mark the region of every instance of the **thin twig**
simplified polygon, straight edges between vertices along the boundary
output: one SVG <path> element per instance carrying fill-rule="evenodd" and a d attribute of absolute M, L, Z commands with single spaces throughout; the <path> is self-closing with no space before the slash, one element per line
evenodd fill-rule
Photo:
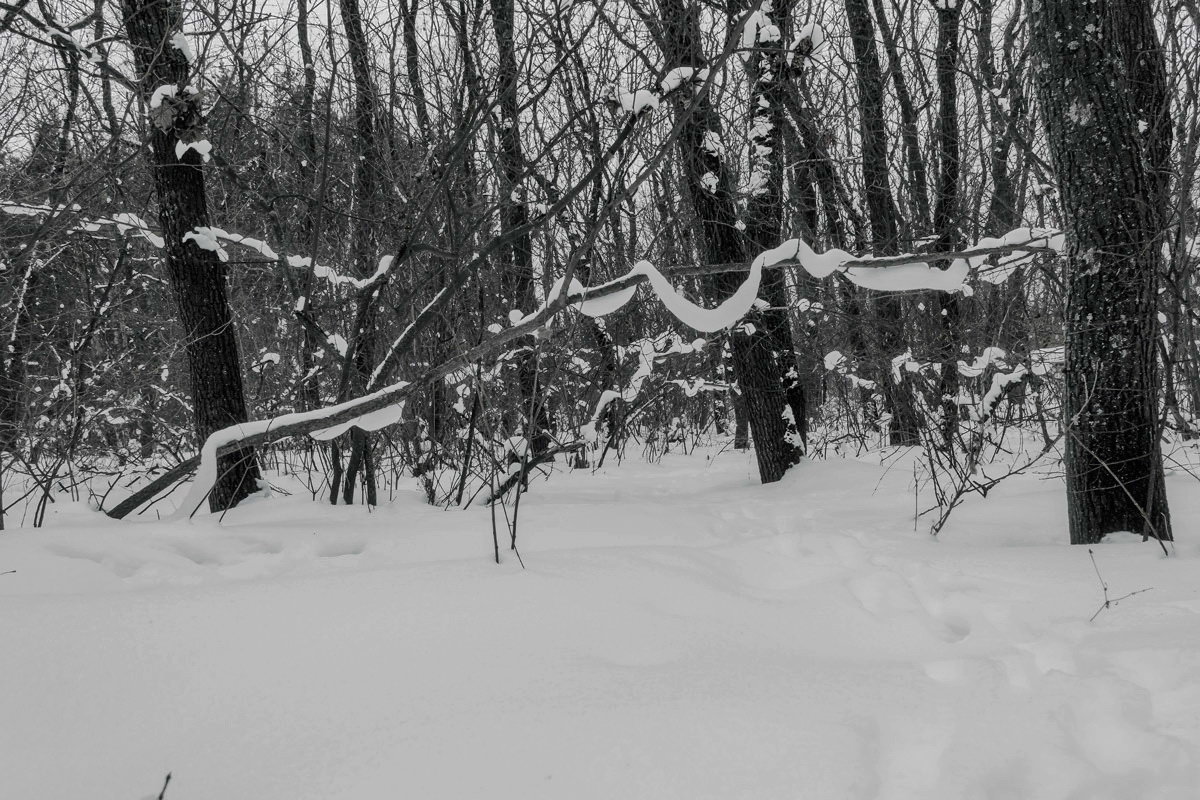
<path fill-rule="evenodd" d="M 1101 575 L 1094 554 L 1093 550 L 1089 547 L 1088 552 L 1099 581 L 1101 585 L 1104 597 L 1104 601 L 1101 605 L 1088 621 L 1093 622 L 1099 615 L 1105 609 L 1116 606 L 1121 601 L 1135 595 L 1149 591 L 1154 587 L 1149 587 L 1131 592 L 1118 598 L 1110 599 L 1108 596 L 1108 587 Z"/>
<path fill-rule="evenodd" d="M 172 773 L 168 773 L 165 778 L 162 788 L 156 800 L 165 800 L 165 795 L 169 784 L 172 777 Z"/>

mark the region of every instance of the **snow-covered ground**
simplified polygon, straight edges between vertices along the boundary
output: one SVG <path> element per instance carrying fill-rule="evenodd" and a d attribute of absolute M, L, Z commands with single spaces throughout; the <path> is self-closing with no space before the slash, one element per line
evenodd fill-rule
<path fill-rule="evenodd" d="M 778 485 L 757 487 L 750 455 L 712 449 L 651 464 L 630 461 L 597 474 L 560 472 L 522 498 L 518 541 L 526 569 L 505 549 L 500 567 L 492 563 L 489 510 L 445 511 L 425 506 L 416 490 L 377 510 L 326 506 L 299 496 L 254 501 L 226 515 L 181 523 L 116 523 L 78 506 L 55 504 L 47 528 L 0 533 L 0 582 L 0 797 L 16 800 L 135 800 L 156 795 L 169 771 L 168 800 L 316 800 L 392 798 L 688 798 L 1149 799 L 1200 798 L 1200 486 L 1182 471 L 1168 478 L 1179 545 L 1172 559 L 1132 535 L 1094 548 L 1112 597 L 1147 588 L 1089 621 L 1104 597 L 1087 549 L 1067 546 L 1062 481 L 1025 474 L 959 509 L 938 541 L 913 528 L 912 464 L 843 459 L 803 464 Z"/>

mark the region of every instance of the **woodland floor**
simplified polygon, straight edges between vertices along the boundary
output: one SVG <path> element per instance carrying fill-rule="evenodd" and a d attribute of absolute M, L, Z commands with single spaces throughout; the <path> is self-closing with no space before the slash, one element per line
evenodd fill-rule
<path fill-rule="evenodd" d="M 879 455 L 804 463 L 777 486 L 755 486 L 752 455 L 714 447 L 650 464 L 634 459 L 593 473 L 559 471 L 522 498 L 518 541 L 525 569 L 506 548 L 493 564 L 489 510 L 443 511 L 428 507 L 414 487 L 374 511 L 313 503 L 306 495 L 257 499 L 225 516 L 182 522 L 113 522 L 79 504 L 55 503 L 46 528 L 0 533 L 0 586 L 0 796 L 14 800 L 133 800 L 156 797 L 169 771 L 168 800 L 317 800 L 393 798 L 814 799 L 1193 799 L 1200 796 L 1200 483 L 1180 469 L 1168 478 L 1179 544 L 1170 559 L 1154 543 L 1124 534 L 1093 549 L 1112 598 L 1149 588 L 1092 618 L 1104 597 L 1087 548 L 1067 546 L 1062 481 L 1046 474 L 1023 474 L 959 509 L 937 540 L 928 536 L 928 517 L 913 532 L 913 471 L 902 455 L 881 466 Z"/>

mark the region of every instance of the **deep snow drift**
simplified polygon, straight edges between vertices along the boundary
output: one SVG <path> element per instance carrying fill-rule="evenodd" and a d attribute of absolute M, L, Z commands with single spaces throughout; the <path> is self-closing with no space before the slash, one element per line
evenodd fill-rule
<path fill-rule="evenodd" d="M 170 771 L 169 800 L 440 798 L 911 798 L 957 800 L 972 798 L 1196 798 L 1200 793 L 1200 498 L 1195 480 L 1180 470 L 1168 478 L 1179 544 L 1173 558 L 1130 535 L 1094 548 L 1111 597 L 1152 587 L 1089 620 L 1104 599 L 1088 550 L 1067 545 L 1062 481 L 1036 474 L 1020 476 L 958 510 L 937 541 L 913 526 L 912 466 L 902 458 L 806 462 L 778 486 L 755 486 L 752 455 L 714 448 L 652 464 L 630 461 L 597 474 L 559 472 L 521 499 L 519 543 L 526 569 L 505 549 L 500 567 L 492 563 L 489 510 L 443 511 L 425 506 L 416 490 L 377 510 L 325 506 L 302 496 L 254 501 L 224 517 L 182 522 L 114 523 L 78 505 L 55 504 L 49 528 L 0 533 L 0 589 L 0 796 L 17 800 L 134 800 L 155 796 Z"/>

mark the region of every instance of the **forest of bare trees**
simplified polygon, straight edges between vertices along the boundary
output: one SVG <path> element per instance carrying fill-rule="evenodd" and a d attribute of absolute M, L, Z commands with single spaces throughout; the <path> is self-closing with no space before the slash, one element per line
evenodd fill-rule
<path fill-rule="evenodd" d="M 546 473 L 690 448 L 700 436 L 721 435 L 753 453 L 764 484 L 799 463 L 880 448 L 921 448 L 924 517 L 936 534 L 958 504 L 1040 459 L 1062 459 L 1073 544 L 1125 529 L 1165 543 L 1173 537 L 1162 473 L 1171 443 L 1200 437 L 1200 336 L 1197 331 L 1200 11 L 1194 3 L 845 0 L 694 3 L 683 0 L 385 0 L 201 2 L 0 0 L 0 525 L 38 525 L 58 496 L 85 497 L 116 518 L 146 512 L 195 473 L 183 512 L 222 511 L 264 488 L 279 471 L 303 476 L 315 502 L 380 504 L 399 483 L 418 479 L 430 504 L 514 503 Z"/>

